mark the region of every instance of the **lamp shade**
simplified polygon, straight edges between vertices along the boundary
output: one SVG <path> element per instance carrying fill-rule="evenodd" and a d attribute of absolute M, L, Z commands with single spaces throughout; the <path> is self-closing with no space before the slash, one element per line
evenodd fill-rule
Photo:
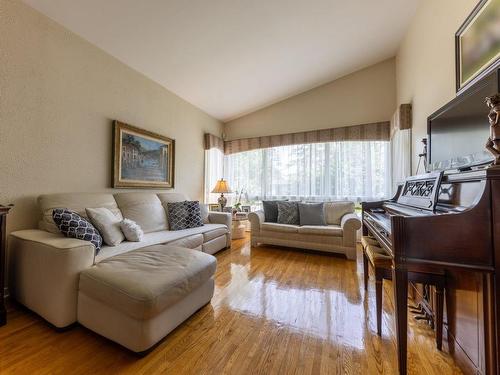
<path fill-rule="evenodd" d="M 222 179 L 221 179 L 217 181 L 216 185 L 212 191 L 212 193 L 230 193 L 232 192 L 226 180 Z"/>

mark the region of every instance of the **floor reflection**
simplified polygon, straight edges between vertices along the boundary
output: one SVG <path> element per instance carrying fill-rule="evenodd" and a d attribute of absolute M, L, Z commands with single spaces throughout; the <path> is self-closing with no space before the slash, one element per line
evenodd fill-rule
<path fill-rule="evenodd" d="M 346 344 L 357 349 L 364 349 L 365 310 L 359 298 L 357 303 L 352 303 L 345 294 L 333 288 L 301 287 L 296 287 L 286 282 L 282 282 L 270 277 L 266 277 L 264 272 L 250 272 L 251 264 L 246 265 L 231 263 L 230 268 L 231 281 L 225 286 L 224 295 L 221 303 L 236 311 L 269 321 L 278 326 L 283 326 L 290 330 L 312 335 L 317 338 L 332 342 L 341 340 Z"/>

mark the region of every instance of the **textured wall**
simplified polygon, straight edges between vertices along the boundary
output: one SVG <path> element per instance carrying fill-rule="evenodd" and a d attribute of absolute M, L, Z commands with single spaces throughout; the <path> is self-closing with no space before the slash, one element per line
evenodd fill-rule
<path fill-rule="evenodd" d="M 396 107 L 395 59 L 390 59 L 290 98 L 227 123 L 224 128 L 228 139 L 234 139 L 287 133 L 338 127 L 390 120 Z"/>
<path fill-rule="evenodd" d="M 117 119 L 176 139 L 176 168 L 175 191 L 185 192 L 192 198 L 202 198 L 204 166 L 203 132 L 222 133 L 222 124 L 175 95 L 29 7 L 16 0 L 0 0 L 0 203 L 14 203 L 16 207 L 9 216 L 8 230 L 35 227 L 38 219 L 34 198 L 42 193 L 90 191 L 111 191 L 112 135 L 112 120 Z"/>
<path fill-rule="evenodd" d="M 407 103 L 412 103 L 413 119 L 413 151 L 413 172 L 415 172 L 418 160 L 418 155 L 422 150 L 421 139 L 427 135 L 427 117 L 455 96 L 455 60 L 454 37 L 456 31 L 477 3 L 477 0 L 423 0 L 419 6 L 415 17 L 398 51 L 396 59 L 397 97 L 398 104 Z"/>

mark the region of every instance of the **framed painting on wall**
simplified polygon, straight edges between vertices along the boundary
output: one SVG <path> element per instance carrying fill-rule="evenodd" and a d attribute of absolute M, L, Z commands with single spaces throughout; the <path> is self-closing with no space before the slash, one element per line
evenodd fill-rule
<path fill-rule="evenodd" d="M 481 0 L 455 34 L 456 83 L 456 88 L 457 92 L 461 92 L 475 82 L 490 72 L 500 64 L 500 0 Z"/>
<path fill-rule="evenodd" d="M 144 130 L 118 121 L 114 121 L 113 152 L 113 187 L 118 188 L 174 188 L 174 167 L 175 141 L 167 137 Z"/>

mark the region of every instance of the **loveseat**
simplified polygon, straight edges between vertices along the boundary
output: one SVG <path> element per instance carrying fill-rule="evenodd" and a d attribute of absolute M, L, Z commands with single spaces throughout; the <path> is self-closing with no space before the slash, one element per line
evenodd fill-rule
<path fill-rule="evenodd" d="M 260 244 L 265 244 L 282 246 L 306 249 L 344 254 L 349 259 L 356 260 L 356 252 L 357 230 L 361 228 L 361 221 L 355 213 L 355 207 L 353 202 L 348 201 L 324 202 L 324 212 L 325 220 L 327 225 L 297 225 L 283 224 L 272 222 L 266 222 L 264 211 L 257 211 L 249 214 L 249 219 L 251 223 L 251 246 L 257 246 Z"/>
<path fill-rule="evenodd" d="M 153 245 L 166 244 L 178 247 L 194 249 L 210 254 L 229 247 L 231 243 L 231 215 L 227 213 L 219 213 L 202 210 L 203 226 L 194 228 L 174 231 L 169 230 L 166 207 L 168 202 L 177 202 L 186 200 L 185 194 L 175 193 L 126 192 L 113 194 L 101 193 L 76 193 L 43 195 L 38 198 L 38 204 L 41 211 L 41 218 L 38 229 L 16 231 L 10 234 L 9 245 L 13 268 L 10 285 L 18 301 L 57 327 L 65 327 L 77 321 L 77 308 L 80 273 L 111 257 Z M 52 218 L 52 210 L 56 208 L 68 208 L 86 217 L 85 208 L 107 208 L 120 218 L 128 218 L 138 223 L 144 232 L 144 238 L 139 242 L 124 241 L 116 246 L 103 246 L 97 255 L 94 245 L 87 241 L 64 237 L 59 231 Z"/>

